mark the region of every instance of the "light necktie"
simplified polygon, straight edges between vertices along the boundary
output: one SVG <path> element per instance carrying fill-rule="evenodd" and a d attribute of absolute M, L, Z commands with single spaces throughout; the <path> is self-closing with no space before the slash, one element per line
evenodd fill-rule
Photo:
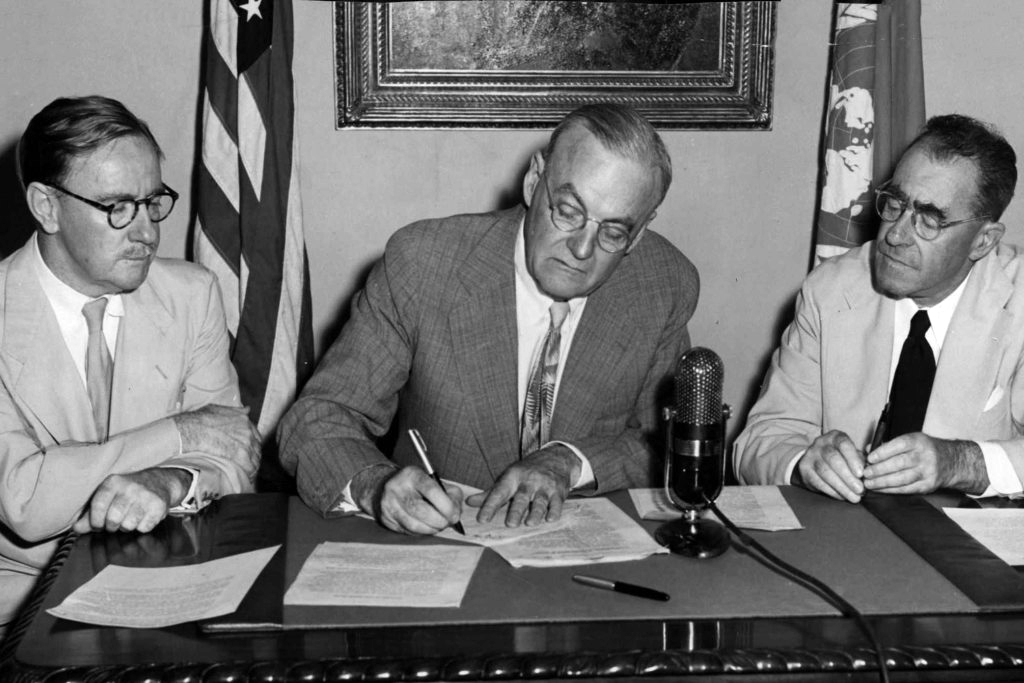
<path fill-rule="evenodd" d="M 912 317 L 910 331 L 903 345 L 890 392 L 890 406 L 888 440 L 903 434 L 921 431 L 927 409 L 935 373 L 936 364 L 931 347 L 924 335 L 930 326 L 930 321 L 926 311 L 920 310 Z"/>
<path fill-rule="evenodd" d="M 531 371 L 524 404 L 521 426 L 520 456 L 524 457 L 538 449 L 549 440 L 550 423 L 558 368 L 561 339 L 561 329 L 569 310 L 568 302 L 554 302 L 549 310 L 550 318 L 550 325 L 543 342 L 542 349 Z"/>
<path fill-rule="evenodd" d="M 100 298 L 85 304 L 82 309 L 89 332 L 85 366 L 87 389 L 90 399 L 99 442 L 105 442 L 108 435 L 113 362 L 103 334 L 103 318 L 108 299 Z"/>

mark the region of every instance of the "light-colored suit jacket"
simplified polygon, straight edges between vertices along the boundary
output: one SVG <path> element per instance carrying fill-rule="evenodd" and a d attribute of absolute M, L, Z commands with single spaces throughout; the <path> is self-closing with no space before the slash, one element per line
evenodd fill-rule
<path fill-rule="evenodd" d="M 517 395 L 517 333 L 513 255 L 523 212 L 522 208 L 490 214 L 458 216 L 413 224 L 395 233 L 353 304 L 350 319 L 279 428 L 282 462 L 297 478 L 299 493 L 312 508 L 326 515 L 339 501 L 342 491 L 354 474 L 368 465 L 388 462 L 373 441 L 387 432 L 397 412 L 398 440 L 390 459 L 401 466 L 419 462 L 405 434 L 408 428 L 419 428 L 430 447 L 433 464 L 442 476 L 484 489 L 519 458 L 519 418 Z M 648 437 L 659 429 L 659 406 L 672 399 L 662 394 L 675 360 L 690 345 L 686 325 L 696 304 L 699 282 L 694 266 L 661 236 L 649 232 L 600 288 L 590 295 L 565 364 L 551 426 L 551 438 L 577 445 L 593 465 L 598 492 L 650 484 L 657 472 Z"/>
<path fill-rule="evenodd" d="M 870 243 L 824 262 L 806 278 L 797 300 L 795 319 L 784 332 L 780 346 L 774 355 L 761 392 L 735 445 L 735 467 L 741 484 L 783 484 L 788 463 L 818 436 L 831 430 L 843 430 L 858 446 L 866 446 L 887 398 L 893 339 L 894 301 L 877 293 L 871 285 L 870 258 L 874 243 Z M 937 438 L 998 442 L 1006 451 L 1018 475 L 1024 478 L 1024 380 L 1020 372 L 1024 357 L 1024 276 L 1021 255 L 1013 245 L 1000 245 L 974 266 L 944 339 L 922 432 Z"/>
<path fill-rule="evenodd" d="M 30 243 L 0 263 L 0 521 L 0 603 L 14 598 L 31 584 L 30 580 L 48 560 L 54 548 L 53 537 L 68 529 L 80 516 L 95 489 L 110 474 L 131 472 L 162 465 L 182 465 L 199 469 L 197 496 L 201 504 L 220 495 L 252 489 L 244 470 L 226 459 L 199 452 L 180 454 L 179 434 L 170 416 L 211 404 L 240 406 L 236 374 L 227 356 L 229 342 L 221 300 L 212 274 L 197 265 L 176 260 L 156 259 L 144 284 L 124 297 L 125 313 L 119 327 L 113 378 L 109 441 L 99 445 L 87 391 L 64 342 L 57 320 L 37 280 Z"/>

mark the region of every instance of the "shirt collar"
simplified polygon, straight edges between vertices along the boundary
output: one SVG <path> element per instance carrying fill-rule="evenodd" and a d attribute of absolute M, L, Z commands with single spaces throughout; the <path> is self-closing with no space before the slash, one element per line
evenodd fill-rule
<path fill-rule="evenodd" d="M 81 316 L 81 310 L 84 305 L 95 298 L 84 295 L 65 283 L 56 276 L 42 258 L 38 243 L 38 233 L 33 233 L 31 240 L 31 246 L 37 278 L 44 293 L 59 318 L 64 317 L 73 319 L 73 316 Z M 121 294 L 106 295 L 108 302 L 105 314 L 119 317 L 124 315 L 124 309 L 123 298 Z"/>
<path fill-rule="evenodd" d="M 899 316 L 908 320 L 919 310 L 927 310 L 930 324 L 935 334 L 939 340 L 944 340 L 949 326 L 958 304 L 961 299 L 973 271 L 973 267 L 958 287 L 940 302 L 930 307 L 919 307 L 910 297 L 896 301 L 897 310 Z"/>

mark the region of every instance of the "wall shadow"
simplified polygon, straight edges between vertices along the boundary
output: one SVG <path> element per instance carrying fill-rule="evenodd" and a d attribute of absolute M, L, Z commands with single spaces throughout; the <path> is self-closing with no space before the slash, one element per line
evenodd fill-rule
<path fill-rule="evenodd" d="M 17 140 L 10 140 L 0 145 L 0 227 L 0 258 L 5 258 L 22 245 L 36 228 L 36 223 L 27 207 L 22 188 L 17 176 L 17 161 L 16 156 Z"/>

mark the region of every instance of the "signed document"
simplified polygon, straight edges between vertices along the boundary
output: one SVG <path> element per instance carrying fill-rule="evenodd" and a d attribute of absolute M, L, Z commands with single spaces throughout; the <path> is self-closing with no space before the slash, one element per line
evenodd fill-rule
<path fill-rule="evenodd" d="M 445 538 L 483 545 L 493 549 L 514 567 L 536 567 L 567 566 L 641 559 L 653 554 L 669 552 L 653 539 L 649 533 L 612 502 L 605 498 L 572 498 L 565 501 L 560 521 L 533 526 L 505 527 L 505 514 L 500 510 L 489 524 L 481 524 L 475 520 L 476 508 L 464 507 L 463 521 L 467 536 L 462 536 L 448 529 L 439 535 Z"/>
<path fill-rule="evenodd" d="M 777 486 L 761 485 L 757 486 L 725 486 L 715 502 L 718 508 L 738 527 L 754 530 L 769 531 L 790 530 L 803 528 L 799 521 L 779 490 Z M 663 488 L 629 489 L 630 496 L 641 518 L 653 520 L 672 520 L 680 517 L 682 513 L 670 503 Z"/>
<path fill-rule="evenodd" d="M 404 607 L 459 607 L 484 548 L 449 545 L 393 545 L 335 542 L 323 542 L 318 545 L 306 560 L 284 598 L 284 605 L 381 606 Z"/>
<path fill-rule="evenodd" d="M 233 613 L 260 573 L 280 546 L 275 546 L 192 565 L 156 568 L 140 568 L 109 565 L 72 593 L 59 605 L 46 611 L 57 617 L 96 625 L 138 628 L 159 628 Z"/>

